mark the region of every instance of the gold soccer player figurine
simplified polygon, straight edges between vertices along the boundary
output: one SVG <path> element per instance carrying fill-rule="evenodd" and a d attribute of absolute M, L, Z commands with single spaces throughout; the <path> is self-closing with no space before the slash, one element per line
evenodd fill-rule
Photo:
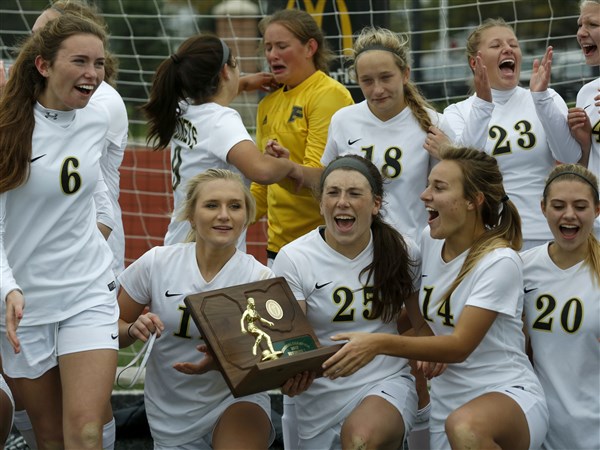
<path fill-rule="evenodd" d="M 262 323 L 270 327 L 274 326 L 274 323 L 265 319 L 257 312 L 254 299 L 250 297 L 247 301 L 247 307 L 242 315 L 240 323 L 242 333 L 246 334 L 247 333 L 256 337 L 256 339 L 252 350 L 254 355 L 257 355 L 257 350 L 262 340 L 264 339 L 269 349 L 262 351 L 262 361 L 277 359 L 283 352 L 274 350 L 271 338 L 266 332 L 257 327 L 256 322 Z"/>

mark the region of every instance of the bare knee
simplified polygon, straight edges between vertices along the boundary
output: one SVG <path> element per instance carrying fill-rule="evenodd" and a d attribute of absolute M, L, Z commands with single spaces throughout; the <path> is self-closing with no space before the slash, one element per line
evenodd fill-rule
<path fill-rule="evenodd" d="M 490 435 L 485 422 L 476 416 L 473 412 L 459 409 L 451 413 L 446 420 L 445 425 L 445 430 L 452 449 L 463 449 L 494 448 L 499 448 Z"/>
<path fill-rule="evenodd" d="M 341 435 L 342 448 L 345 450 L 363 450 L 371 448 L 378 448 L 377 442 L 373 442 L 373 432 L 367 424 L 362 424 L 352 423 L 350 424 L 346 423 L 342 426 Z"/>
<path fill-rule="evenodd" d="M 85 449 L 101 448 L 102 444 L 102 421 L 97 418 L 91 419 L 88 417 L 83 416 L 76 418 L 72 418 L 65 425 L 65 443 L 66 447 L 71 447 Z"/>

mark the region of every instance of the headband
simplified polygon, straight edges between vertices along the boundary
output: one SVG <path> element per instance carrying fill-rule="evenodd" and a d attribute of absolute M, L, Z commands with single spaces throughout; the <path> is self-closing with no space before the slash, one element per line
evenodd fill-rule
<path fill-rule="evenodd" d="M 229 59 L 230 55 L 230 51 L 228 47 L 222 39 L 219 39 L 220 42 L 222 47 L 222 54 L 223 54 L 220 68 L 223 68 Z M 181 58 L 175 53 L 170 56 L 172 60 L 176 65 L 180 63 L 181 62 Z"/>
<path fill-rule="evenodd" d="M 340 157 L 329 164 L 325 169 L 322 174 L 321 179 L 321 187 L 322 187 L 327 176 L 333 171 L 339 169 L 347 169 L 354 170 L 362 174 L 368 181 L 373 192 L 373 193 L 377 193 L 376 181 L 368 170 L 364 163 L 363 163 L 358 159 L 351 157 Z"/>
<path fill-rule="evenodd" d="M 355 56 L 355 59 L 361 54 L 367 51 L 373 50 L 377 50 L 386 51 L 392 53 L 397 56 L 400 56 L 395 51 L 383 45 L 379 44 L 373 44 L 364 47 L 357 52 Z"/>
<path fill-rule="evenodd" d="M 556 179 L 561 176 L 566 175 L 573 175 L 581 179 L 591 186 L 592 189 L 596 196 L 596 200 L 600 198 L 598 188 L 587 178 L 581 174 L 576 172 L 570 171 L 565 171 L 557 174 L 547 180 L 543 193 L 543 196 L 545 199 L 549 185 Z"/>
<path fill-rule="evenodd" d="M 223 56 L 221 64 L 221 68 L 223 68 L 229 59 L 230 53 L 229 47 L 228 47 L 222 39 L 219 39 L 222 47 L 222 50 Z"/>

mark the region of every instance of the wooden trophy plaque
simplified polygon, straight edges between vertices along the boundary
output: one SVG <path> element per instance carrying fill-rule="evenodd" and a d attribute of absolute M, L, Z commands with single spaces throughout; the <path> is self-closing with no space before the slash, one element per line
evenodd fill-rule
<path fill-rule="evenodd" d="M 317 338 L 283 276 L 260 281 L 187 296 L 184 301 L 205 342 L 212 352 L 223 375 L 234 396 L 239 397 L 280 387 L 285 381 L 304 371 L 314 371 L 318 376 L 322 376 L 321 364 L 337 351 L 342 344 L 322 348 Z M 242 323 L 246 331 L 242 332 Z"/>

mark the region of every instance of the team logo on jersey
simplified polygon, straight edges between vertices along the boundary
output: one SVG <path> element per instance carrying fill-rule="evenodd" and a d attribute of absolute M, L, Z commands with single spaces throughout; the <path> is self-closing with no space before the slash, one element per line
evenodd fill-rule
<path fill-rule="evenodd" d="M 315 283 L 315 289 L 317 289 L 317 290 L 322 288 L 332 283 L 332 281 L 325 283 L 321 284 L 317 283 Z"/>
<path fill-rule="evenodd" d="M 357 138 L 359 139 L 351 140 L 349 138 L 347 142 L 348 144 L 350 146 L 361 140 L 363 138 Z"/>
<path fill-rule="evenodd" d="M 112 291 L 116 289 L 116 283 L 117 282 L 113 281 L 112 282 L 108 284 L 108 287 L 109 291 Z"/>
<path fill-rule="evenodd" d="M 293 106 L 292 109 L 291 114 L 288 120 L 288 123 L 293 122 L 296 118 L 301 119 L 303 118 L 303 108 L 300 106 Z"/>

